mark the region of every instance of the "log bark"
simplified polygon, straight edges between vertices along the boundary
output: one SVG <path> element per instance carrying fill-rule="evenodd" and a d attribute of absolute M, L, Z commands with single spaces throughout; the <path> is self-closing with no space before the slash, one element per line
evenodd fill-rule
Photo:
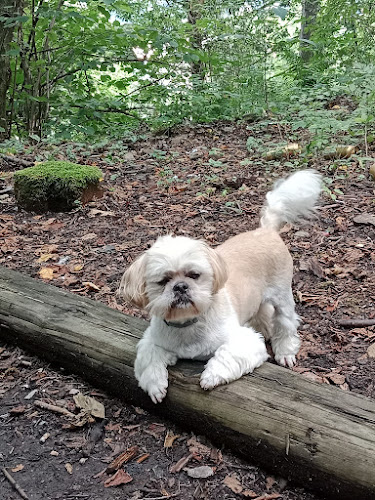
<path fill-rule="evenodd" d="M 170 385 L 167 398 L 162 404 L 155 406 L 139 388 L 133 374 L 133 365 L 137 342 L 147 325 L 145 321 L 124 315 L 101 304 L 72 294 L 0 266 L 0 339 L 21 346 L 59 366 L 64 367 L 131 403 L 151 409 L 201 434 L 205 434 L 220 446 L 227 445 L 237 453 L 275 473 L 332 498 L 369 500 L 375 498 L 375 402 L 362 396 L 340 390 L 331 386 L 316 384 L 287 369 L 266 363 L 253 374 L 209 392 L 201 390 L 198 383 L 202 364 L 184 361 L 170 370 Z"/>

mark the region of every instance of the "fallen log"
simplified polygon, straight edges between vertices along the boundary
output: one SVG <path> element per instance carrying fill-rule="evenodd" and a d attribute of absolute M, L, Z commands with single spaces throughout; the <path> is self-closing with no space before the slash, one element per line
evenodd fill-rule
<path fill-rule="evenodd" d="M 326 385 L 318 385 L 289 370 L 267 363 L 251 375 L 210 392 L 201 391 L 198 382 L 202 364 L 185 362 L 170 370 L 170 384 L 167 399 L 155 407 L 139 388 L 133 374 L 133 364 L 137 342 L 147 325 L 145 321 L 124 315 L 101 304 L 72 294 L 0 266 L 0 339 L 21 346 L 59 366 L 64 367 L 131 403 L 156 411 L 201 434 L 205 434 L 220 445 L 226 445 L 250 461 L 332 498 L 369 500 L 375 498 L 375 402 L 367 398 Z"/>

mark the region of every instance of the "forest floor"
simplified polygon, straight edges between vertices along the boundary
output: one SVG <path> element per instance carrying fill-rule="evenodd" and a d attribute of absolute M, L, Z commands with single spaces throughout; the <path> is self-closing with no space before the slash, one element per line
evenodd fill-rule
<path fill-rule="evenodd" d="M 267 150 L 289 137 L 286 131 L 270 123 L 236 124 L 222 123 L 207 126 L 181 127 L 168 136 L 149 136 L 140 141 L 87 146 L 81 144 L 43 145 L 17 152 L 15 156 L 24 160 L 60 159 L 99 166 L 104 174 L 104 197 L 68 213 L 33 214 L 18 210 L 12 192 L 0 193 L 0 264 L 66 289 L 73 293 L 86 296 L 129 314 L 144 314 L 123 304 L 115 295 L 123 269 L 161 234 L 172 233 L 201 238 L 215 246 L 234 234 L 257 227 L 265 194 L 276 179 L 298 168 L 315 168 L 322 173 L 327 188 L 322 195 L 317 217 L 305 226 L 283 228 L 282 235 L 293 257 L 295 269 L 293 288 L 301 323 L 302 345 L 294 371 L 319 383 L 334 385 L 375 398 L 375 326 L 342 327 L 340 320 L 375 319 L 375 219 L 374 215 L 375 185 L 358 155 L 339 160 L 312 158 L 304 163 L 297 157 L 267 161 L 256 153 L 249 153 L 246 144 L 249 137 Z M 243 498 L 305 500 L 316 498 L 312 494 L 289 486 L 286 480 L 273 477 L 222 450 L 216 450 L 211 444 L 145 412 L 108 397 L 78 378 L 52 368 L 16 348 L 3 345 L 0 349 L 0 461 L 26 491 L 30 499 L 140 499 L 145 498 L 212 499 Z M 36 407 L 32 402 L 40 398 L 75 411 L 73 397 L 77 390 L 93 396 L 105 405 L 107 420 L 72 431 L 63 427 L 64 418 Z M 133 445 L 140 447 L 136 456 L 126 467 L 132 481 L 116 488 L 102 484 L 109 476 L 94 477 L 116 456 Z M 17 163 L 3 158 L 0 162 L 0 191 L 9 184 Z M 186 470 L 208 464 L 215 474 L 207 479 L 192 479 Z M 8 482 L 0 476 L 0 498 L 18 499 Z M 169 468 L 181 458 L 191 456 L 181 472 L 171 473 Z M 171 432 L 179 437 L 168 447 L 164 437 Z M 141 464 L 135 460 L 143 454 L 150 454 Z M 39 439 L 46 433 L 51 434 L 43 444 Z M 367 155 L 375 157 L 375 148 L 370 148 Z"/>

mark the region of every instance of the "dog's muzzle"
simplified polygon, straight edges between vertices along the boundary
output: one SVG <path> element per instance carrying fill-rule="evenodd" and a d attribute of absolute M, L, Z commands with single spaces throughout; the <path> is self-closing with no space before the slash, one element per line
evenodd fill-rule
<path fill-rule="evenodd" d="M 181 282 L 177 282 L 173 287 L 174 299 L 172 306 L 175 306 L 187 304 L 191 303 L 191 300 L 189 292 L 189 288 L 188 284 L 182 281 Z"/>

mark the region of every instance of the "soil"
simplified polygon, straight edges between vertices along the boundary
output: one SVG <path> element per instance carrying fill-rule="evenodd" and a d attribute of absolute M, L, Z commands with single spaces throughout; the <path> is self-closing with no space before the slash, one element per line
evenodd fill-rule
<path fill-rule="evenodd" d="M 346 159 L 326 160 L 318 156 L 305 159 L 298 156 L 267 161 L 257 152 L 249 152 L 246 147 L 248 136 L 259 142 L 261 151 L 273 150 L 278 142 L 297 141 L 287 130 L 269 122 L 252 124 L 220 124 L 179 128 L 168 136 L 147 136 L 134 143 L 124 141 L 112 144 L 84 146 L 79 144 L 41 145 L 18 152 L 12 161 L 1 160 L 0 193 L 0 264 L 104 303 L 126 313 L 146 317 L 144 313 L 121 302 L 115 293 L 124 269 L 161 234 L 174 233 L 203 239 L 215 246 L 234 234 L 257 227 L 265 194 L 277 179 L 298 168 L 315 168 L 323 174 L 325 185 L 317 215 L 309 224 L 283 228 L 282 235 L 294 259 L 295 270 L 293 287 L 301 325 L 302 346 L 295 371 L 320 383 L 330 384 L 371 397 L 375 396 L 375 360 L 370 347 L 375 337 L 375 326 L 342 327 L 340 319 L 375 319 L 375 234 L 374 219 L 375 185 L 359 153 Z M 288 487 L 286 480 L 275 478 L 221 450 L 216 452 L 209 443 L 125 403 L 109 398 L 77 378 L 52 369 L 14 347 L 4 346 L 0 356 L 0 461 L 33 499 L 171 498 L 236 498 L 246 497 L 278 498 L 299 500 L 316 498 L 309 493 Z M 33 162 L 48 159 L 65 160 L 99 166 L 105 175 L 103 197 L 71 212 L 36 215 L 18 209 L 12 193 L 6 190 L 17 164 L 17 157 Z M 77 389 L 100 400 L 106 408 L 106 420 L 89 423 L 76 430 L 63 429 L 66 418 L 35 406 L 34 399 L 41 399 L 76 412 L 72 391 Z M 105 487 L 102 482 L 111 476 L 95 477 L 113 458 L 133 445 L 139 446 L 138 454 L 124 468 L 133 480 L 122 486 Z M 191 454 L 185 469 L 208 464 L 215 474 L 206 479 L 193 479 L 183 470 L 173 474 L 169 472 L 170 466 Z M 0 478 L 0 498 L 20 498 L 5 478 Z M 179 436 L 170 448 L 164 448 L 165 435 L 170 430 Z M 202 443 L 208 448 L 201 454 L 193 443 Z M 141 463 L 135 462 L 144 452 L 151 455 Z M 375 156 L 375 148 L 370 146 L 366 156 Z M 39 439 L 46 433 L 51 434 L 43 445 Z M 37 393 L 29 399 L 24 398 L 35 389 Z M 306 137 L 302 132 L 298 138 L 302 144 Z M 24 468 L 12 472 L 18 465 Z"/>

